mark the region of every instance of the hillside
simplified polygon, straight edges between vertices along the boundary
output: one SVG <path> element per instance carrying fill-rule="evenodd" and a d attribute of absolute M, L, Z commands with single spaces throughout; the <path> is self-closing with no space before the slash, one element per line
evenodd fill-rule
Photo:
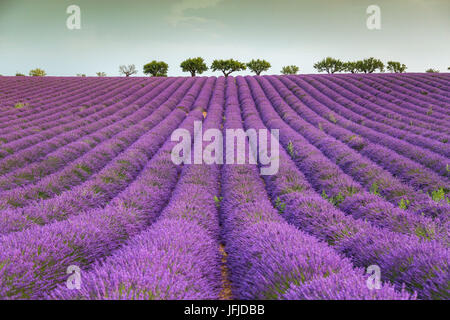
<path fill-rule="evenodd" d="M 75 299 L 401 299 L 450 299 L 449 295 L 450 159 L 450 74 L 406 74 L 358 74 L 168 78 L 0 77 L 0 257 L 0 298 Z M 263 175 L 261 170 L 267 163 L 175 164 L 171 156 L 177 143 L 171 136 L 176 129 L 182 129 L 194 140 L 198 121 L 202 121 L 202 130 L 214 129 L 226 136 L 227 129 L 279 130 L 279 154 L 271 157 L 277 167 L 273 174 Z M 80 289 L 72 290 L 67 284 L 68 267 L 81 273 Z M 367 268 L 380 271 L 381 283 L 379 289 L 368 286 Z M 254 150 L 261 150 L 261 140 L 247 141 Z M 224 146 L 224 158 L 231 150 L 234 143 Z M 208 151 L 208 143 L 199 146 L 201 155 Z M 267 148 L 278 145 L 273 140 Z"/>

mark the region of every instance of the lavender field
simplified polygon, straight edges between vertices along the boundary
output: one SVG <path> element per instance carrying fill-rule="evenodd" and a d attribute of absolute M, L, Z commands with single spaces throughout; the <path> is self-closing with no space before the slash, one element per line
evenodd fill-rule
<path fill-rule="evenodd" d="M 450 299 L 449 240 L 450 218 L 450 73 L 379 74 L 208 77 L 121 77 L 0 77 L 0 299 L 434 299 Z M 170 153 L 177 143 L 170 138 L 174 130 L 184 128 L 194 137 L 194 121 L 202 121 L 203 129 L 279 129 L 279 169 L 275 175 L 260 175 L 259 164 L 174 164 Z M 368 285 L 369 266 L 379 268 L 382 284 L 375 288 Z M 71 268 L 80 268 L 80 288 L 70 286 Z"/>

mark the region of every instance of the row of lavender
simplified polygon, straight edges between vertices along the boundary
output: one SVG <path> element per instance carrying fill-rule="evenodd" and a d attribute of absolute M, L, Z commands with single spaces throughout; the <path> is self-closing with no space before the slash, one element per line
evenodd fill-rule
<path fill-rule="evenodd" d="M 301 89 L 313 92 L 311 100 L 304 101 L 305 95 L 292 86 L 296 78 L 238 78 L 222 79 L 174 80 L 153 83 L 149 92 L 142 90 L 141 103 L 132 103 L 139 95 L 121 104 L 105 107 L 104 121 L 84 133 L 89 146 L 67 143 L 27 160 L 23 169 L 19 164 L 0 177 L 5 191 L 1 195 L 5 210 L 1 210 L 2 244 L 11 249 L 0 258 L 0 276 L 4 298 L 52 297 L 79 298 L 222 298 L 224 277 L 231 279 L 233 298 L 409 298 L 402 286 L 418 293 L 420 298 L 448 298 L 448 205 L 431 200 L 425 193 L 415 194 L 419 190 L 433 191 L 433 186 L 448 189 L 447 176 L 423 166 L 412 158 L 390 152 L 378 159 L 369 152 L 361 156 L 362 150 L 390 150 L 387 145 L 372 142 L 362 134 L 355 137 L 355 127 L 348 127 L 348 112 L 335 122 L 315 102 L 327 97 L 325 90 L 320 94 L 314 92 L 314 83 Z M 254 166 L 188 166 L 182 169 L 170 163 L 169 154 L 173 143 L 162 144 L 185 116 L 182 127 L 192 131 L 192 122 L 204 116 L 211 95 L 205 126 L 219 128 L 225 101 L 225 129 L 242 127 L 241 110 L 246 128 L 280 128 L 282 147 L 280 173 L 263 184 Z M 64 277 L 64 268 L 69 262 L 78 263 L 88 270 L 88 280 L 80 293 L 68 292 L 64 286 L 52 291 Z M 368 291 L 360 268 L 370 264 L 381 265 L 386 283 L 381 291 Z M 219 257 L 218 234 L 228 254 L 228 273 L 224 272 Z M 64 242 L 54 248 L 44 243 L 48 240 Z M 218 211 L 214 205 L 214 198 L 224 200 Z M 38 178 L 19 180 L 23 176 L 35 176 L 36 171 L 42 172 Z M 397 207 L 399 201 L 409 204 L 402 209 Z M 374 251 L 365 252 L 364 245 L 370 245 Z M 186 230 L 186 237 L 179 237 L 180 230 Z M 104 263 L 98 259 L 111 255 Z M 54 165 L 48 160 L 57 155 Z M 86 232 L 76 235 L 85 226 Z M 131 237 L 122 249 L 116 250 Z M 295 246 L 302 242 L 302 251 Z M 60 235 L 67 228 L 67 236 Z M 287 261 L 280 266 L 276 261 Z M 319 264 L 310 264 L 310 258 Z"/>
<path fill-rule="evenodd" d="M 8 170 L 9 169 L 8 166 L 14 166 L 21 165 L 21 163 L 20 162 L 16 162 L 16 158 L 15 160 L 14 157 L 10 157 L 8 160 L 8 164 L 6 169 L 4 170 Z M 13 147 L 15 146 L 13 145 L 12 146 L 8 146 L 3 148 L 7 148 L 8 151 L 14 154 L 15 151 Z M 25 173 L 22 173 L 25 177 L 26 178 L 30 177 L 30 175 Z M 22 141 L 18 141 L 17 143 L 16 141 L 16 145 L 22 145 Z M 34 138 L 43 138 L 41 137 L 43 136 L 39 135 Z M 70 130 L 70 128 L 64 128 L 64 130 Z M 25 139 L 32 140 L 33 140 L 32 137 L 31 138 L 27 138 Z M 21 181 L 24 178 L 21 176 L 18 178 L 22 178 Z M 435 148 L 439 148 L 439 146 L 438 146 Z M 421 154 L 418 156 L 422 156 Z M 19 158 L 21 158 L 20 156 L 19 154 Z M 73 132 L 71 131 L 70 131 L 71 133 Z M 29 142 L 32 143 L 32 142 L 33 141 Z M 29 160 L 34 160 L 32 159 L 31 159 Z M 445 169 L 447 169 L 446 166 Z M 27 152 L 28 154 L 28 149 Z M 442 168 L 441 171 L 443 170 Z"/>

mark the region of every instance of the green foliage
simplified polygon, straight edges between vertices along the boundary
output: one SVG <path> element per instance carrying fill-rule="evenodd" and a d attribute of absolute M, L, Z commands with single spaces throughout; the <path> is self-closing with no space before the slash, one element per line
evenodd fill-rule
<path fill-rule="evenodd" d="M 136 68 L 134 64 L 132 64 L 127 66 L 125 65 L 121 65 L 119 68 L 119 73 L 125 75 L 126 77 L 130 77 L 129 76 L 137 73 L 137 72 Z"/>
<path fill-rule="evenodd" d="M 337 206 L 343 202 L 345 198 L 343 194 L 340 192 L 339 191 L 338 195 L 332 197 L 328 197 L 328 196 L 325 191 L 326 190 L 322 190 L 322 191 L 321 195 L 323 199 L 328 201 L 335 206 Z"/>
<path fill-rule="evenodd" d="M 381 60 L 370 57 L 370 58 L 362 60 L 356 61 L 356 66 L 359 72 L 360 71 L 366 73 L 372 73 L 376 71 L 377 69 L 381 72 L 384 72 L 384 64 Z"/>
<path fill-rule="evenodd" d="M 26 75 L 18 72 L 14 75 L 17 76 L 24 76 Z"/>
<path fill-rule="evenodd" d="M 282 202 L 281 201 L 279 197 L 277 197 L 275 203 L 275 205 L 280 214 L 284 213 L 286 206 L 286 204 Z"/>
<path fill-rule="evenodd" d="M 349 62 L 344 63 L 344 69 L 343 71 L 354 73 L 356 73 L 360 71 L 358 67 L 358 66 L 357 62 L 353 62 L 349 61 Z"/>
<path fill-rule="evenodd" d="M 410 203 L 411 202 L 407 199 L 404 199 L 402 198 L 399 204 L 399 208 L 406 210 L 408 207 Z"/>
<path fill-rule="evenodd" d="M 23 108 L 24 107 L 28 106 L 28 103 L 16 103 L 14 106 L 14 108 L 19 109 Z"/>
<path fill-rule="evenodd" d="M 294 147 L 292 141 L 289 141 L 288 145 L 287 146 L 287 150 L 291 157 L 293 158 L 295 156 L 295 152 Z"/>
<path fill-rule="evenodd" d="M 401 64 L 400 62 L 390 61 L 388 61 L 387 64 L 387 70 L 394 73 L 401 73 L 405 72 L 407 68 L 405 64 Z"/>
<path fill-rule="evenodd" d="M 37 69 L 30 70 L 29 75 L 32 76 L 46 76 L 46 72 L 43 70 L 39 68 L 35 68 Z"/>
<path fill-rule="evenodd" d="M 218 208 L 220 208 L 221 201 L 223 200 L 223 197 L 219 197 L 215 196 L 214 197 L 215 206 Z"/>
<path fill-rule="evenodd" d="M 450 202 L 450 198 L 446 197 L 446 193 L 444 189 L 442 188 L 439 189 L 434 191 L 433 190 L 431 196 L 432 200 L 436 201 L 437 202 L 441 202 L 439 201 L 446 200 L 449 204 Z"/>
<path fill-rule="evenodd" d="M 190 72 L 192 77 L 195 77 L 197 73 L 201 74 L 209 69 L 208 68 L 204 61 L 204 59 L 200 57 L 196 57 L 198 58 L 191 58 L 187 59 L 180 64 L 180 68 L 181 67 L 183 72 Z"/>
<path fill-rule="evenodd" d="M 335 196 L 330 198 L 329 200 L 331 204 L 332 203 L 334 206 L 338 206 L 341 202 L 342 203 L 345 198 L 343 194 L 340 192 L 339 191 L 338 195 Z"/>
<path fill-rule="evenodd" d="M 86 77 L 86 74 L 77 74 L 77 77 Z"/>
<path fill-rule="evenodd" d="M 427 73 L 439 73 L 440 71 L 436 69 L 430 68 L 431 69 L 427 69 L 426 72 Z"/>
<path fill-rule="evenodd" d="M 281 73 L 285 75 L 293 75 L 298 73 L 299 71 L 299 67 L 295 65 L 288 65 L 290 66 L 286 66 L 282 67 Z"/>
<path fill-rule="evenodd" d="M 331 57 L 328 57 L 314 64 L 314 68 L 319 72 L 326 72 L 330 74 L 342 71 L 344 70 L 344 64 L 341 60 L 335 59 Z"/>
<path fill-rule="evenodd" d="M 150 75 L 154 77 L 167 77 L 168 68 L 169 68 L 168 64 L 162 61 L 158 61 L 154 60 L 147 64 L 143 66 L 143 73 L 146 74 Z"/>
<path fill-rule="evenodd" d="M 237 71 L 246 70 L 246 66 L 244 63 L 237 61 L 233 59 L 230 59 L 226 60 L 214 60 L 211 66 L 212 71 L 219 71 L 223 72 L 224 76 L 227 77 L 233 72 Z"/>
<path fill-rule="evenodd" d="M 375 182 L 373 183 L 372 184 L 370 188 L 370 193 L 374 194 L 375 195 L 380 195 L 379 190 L 378 184 Z"/>
<path fill-rule="evenodd" d="M 249 69 L 257 75 L 260 75 L 261 73 L 261 72 L 269 70 L 271 68 L 271 64 L 267 61 L 258 59 L 256 60 L 253 59 L 248 63 L 246 65 Z"/>
<path fill-rule="evenodd" d="M 96 75 L 99 77 L 105 77 L 108 75 L 104 72 L 96 72 Z"/>

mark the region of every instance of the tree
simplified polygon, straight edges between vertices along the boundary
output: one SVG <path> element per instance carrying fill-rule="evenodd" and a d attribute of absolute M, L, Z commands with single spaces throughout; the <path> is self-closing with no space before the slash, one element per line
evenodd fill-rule
<path fill-rule="evenodd" d="M 77 74 L 77 77 L 86 77 L 86 74 Z"/>
<path fill-rule="evenodd" d="M 96 72 L 96 75 L 99 77 L 106 77 L 107 76 L 105 72 Z"/>
<path fill-rule="evenodd" d="M 387 64 L 387 70 L 389 70 L 391 72 L 398 73 L 402 73 L 406 71 L 407 67 L 405 64 L 401 64 L 400 62 L 390 61 L 388 61 Z"/>
<path fill-rule="evenodd" d="M 219 70 L 223 72 L 224 76 L 227 77 L 233 72 L 237 71 L 246 70 L 246 66 L 244 63 L 231 59 L 227 59 L 229 60 L 214 60 L 211 66 L 211 70 L 215 71 Z"/>
<path fill-rule="evenodd" d="M 358 70 L 365 73 L 372 73 L 378 69 L 380 72 L 384 72 L 384 64 L 381 60 L 370 57 L 370 58 L 362 60 L 357 61 L 356 64 Z"/>
<path fill-rule="evenodd" d="M 132 65 L 124 66 L 126 65 L 121 65 L 119 68 L 119 73 L 125 75 L 126 77 L 130 77 L 129 76 L 137 73 L 137 72 L 136 68 L 134 64 L 130 64 Z"/>
<path fill-rule="evenodd" d="M 181 66 L 183 72 L 190 72 L 192 77 L 195 77 L 197 73 L 201 74 L 209 69 L 208 68 L 204 61 L 204 59 L 200 57 L 196 57 L 198 58 L 190 58 L 183 61 L 180 65 L 180 68 Z"/>
<path fill-rule="evenodd" d="M 29 73 L 30 76 L 46 76 L 46 72 L 43 70 L 39 68 L 38 68 L 31 70 Z"/>
<path fill-rule="evenodd" d="M 258 76 L 262 73 L 261 72 L 269 70 L 271 68 L 271 64 L 268 61 L 264 60 L 257 59 L 257 60 L 252 59 L 249 63 L 246 64 L 247 67 Z"/>
<path fill-rule="evenodd" d="M 359 69 L 358 62 L 354 62 L 351 61 L 344 63 L 343 67 L 343 71 L 354 73 L 358 73 L 360 71 Z"/>
<path fill-rule="evenodd" d="M 144 74 L 149 74 L 154 77 L 167 77 L 168 68 L 169 68 L 168 64 L 162 61 L 158 61 L 154 60 L 153 61 L 145 65 L 144 64 L 143 70 Z"/>
<path fill-rule="evenodd" d="M 330 74 L 344 70 L 344 63 L 340 60 L 329 57 L 326 58 L 314 64 L 314 68 L 319 72 L 323 72 L 325 71 Z"/>
<path fill-rule="evenodd" d="M 18 72 L 14 75 L 17 76 L 24 76 L 26 75 Z"/>
<path fill-rule="evenodd" d="M 286 66 L 282 67 L 281 73 L 285 75 L 293 75 L 298 73 L 299 69 L 299 67 L 295 65 L 288 65 L 290 66 Z"/>
<path fill-rule="evenodd" d="M 431 68 L 429 69 L 427 69 L 426 72 L 429 73 L 439 73 L 439 70 L 438 70 Z"/>

